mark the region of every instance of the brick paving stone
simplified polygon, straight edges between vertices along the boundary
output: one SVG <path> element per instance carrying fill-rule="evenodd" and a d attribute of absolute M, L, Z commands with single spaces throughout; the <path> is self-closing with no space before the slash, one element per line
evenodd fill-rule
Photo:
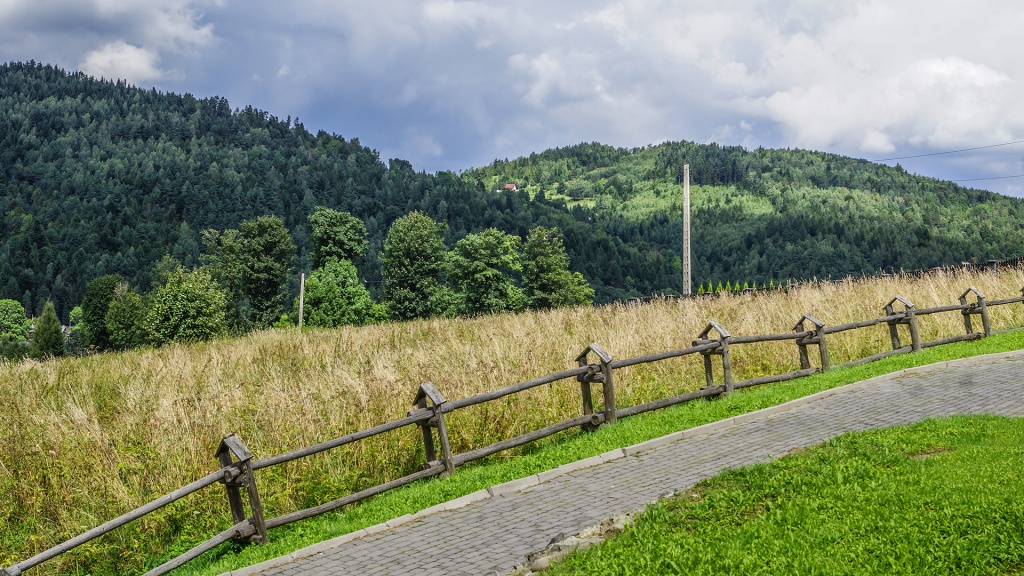
<path fill-rule="evenodd" d="M 1024 351 L 995 358 L 978 358 L 949 366 L 901 373 L 878 379 L 869 386 L 837 393 L 785 411 L 770 414 L 562 476 L 517 493 L 509 493 L 473 503 L 465 507 L 428 516 L 392 529 L 343 544 L 325 552 L 262 571 L 261 576 L 319 575 L 475 575 L 509 571 L 528 554 L 542 549 L 558 534 L 570 535 L 620 513 L 636 510 L 670 492 L 681 491 L 724 470 L 777 458 L 795 449 L 819 444 L 843 433 L 911 423 L 934 417 L 988 413 L 1009 416 L 1024 416 Z"/>

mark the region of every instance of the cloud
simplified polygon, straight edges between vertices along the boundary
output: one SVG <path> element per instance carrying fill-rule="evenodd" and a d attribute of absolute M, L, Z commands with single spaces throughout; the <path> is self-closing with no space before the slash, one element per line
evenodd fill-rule
<path fill-rule="evenodd" d="M 159 68 L 159 57 L 155 52 L 131 45 L 123 41 L 116 41 L 105 46 L 99 50 L 93 51 L 84 56 L 80 65 L 80 69 L 90 75 L 110 79 L 124 79 L 136 84 L 148 83 L 165 77 L 166 73 Z"/>
<path fill-rule="evenodd" d="M 222 0 L 149 0 L 142 2 L 131 0 L 50 0 L 43 2 L 24 0 L 7 0 L 0 12 L 0 33 L 7 41 L 0 41 L 0 50 L 5 60 L 18 59 L 44 61 L 111 78 L 124 78 L 136 83 L 145 83 L 178 78 L 182 76 L 176 66 L 162 67 L 162 62 L 196 57 L 215 41 L 212 23 L 202 21 L 204 8 L 222 6 Z"/>
<path fill-rule="evenodd" d="M 1024 138 L 1024 61 L 1012 50 L 1024 25 L 1024 12 L 1012 3 L 984 0 L 968 4 L 951 0 L 840 0 L 832 3 L 815 0 L 699 0 L 683 3 L 666 0 L 522 0 L 511 4 L 486 0 L 379 0 L 372 2 L 233 0 L 8 0 L 0 3 L 0 59 L 36 59 L 183 92 L 227 96 L 236 107 L 252 104 L 279 116 L 301 116 L 306 127 L 356 136 L 388 157 L 405 155 L 419 170 L 459 169 L 550 147 L 595 140 L 626 147 L 677 139 L 734 144 L 813 148 L 866 157 L 893 156 L 987 144 Z M 971 177 L 1017 164 L 1020 151 L 996 149 L 983 155 L 994 163 L 977 159 L 915 164 L 943 175 Z"/>

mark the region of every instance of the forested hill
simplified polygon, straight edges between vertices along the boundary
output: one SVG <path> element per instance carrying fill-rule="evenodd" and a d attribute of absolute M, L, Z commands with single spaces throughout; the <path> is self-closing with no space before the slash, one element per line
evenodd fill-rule
<path fill-rule="evenodd" d="M 693 287 L 721 282 L 764 283 L 774 280 L 870 274 L 882 271 L 915 270 L 1024 255 L 1024 201 L 908 173 L 903 169 L 831 154 L 801 150 L 747 149 L 677 142 L 635 149 L 623 149 L 597 144 L 584 144 L 550 150 L 512 161 L 500 161 L 465 174 L 494 187 L 513 182 L 534 195 L 590 212 L 611 236 L 646 243 L 666 255 L 680 250 L 683 166 L 691 166 Z M 601 262 L 581 262 L 584 274 L 594 275 Z"/>
<path fill-rule="evenodd" d="M 583 272 L 601 301 L 679 289 L 679 178 L 684 162 L 694 167 L 694 281 L 752 281 L 871 272 L 883 268 L 922 268 L 974 258 L 998 258 L 1023 254 L 1020 201 L 909 175 L 902 171 L 830 155 L 800 151 L 746 150 L 681 143 L 629 150 L 582 144 L 462 173 L 419 174 L 405 160 L 384 161 L 357 140 L 306 129 L 296 120 L 278 118 L 250 107 L 234 110 L 225 99 L 159 93 L 33 63 L 0 65 L 0 298 L 13 298 L 38 314 L 47 299 L 53 299 L 62 318 L 81 298 L 87 281 L 104 274 L 119 273 L 141 289 L 148 289 L 152 264 L 168 253 L 190 266 L 199 264 L 201 229 L 237 227 L 241 221 L 265 214 L 281 215 L 301 250 L 296 270 L 306 268 L 310 215 L 317 204 L 350 212 L 365 221 L 371 249 L 358 266 L 372 291 L 380 284 L 379 254 L 384 236 L 394 219 L 416 209 L 448 224 L 448 243 L 490 226 L 521 236 L 535 225 L 557 226 L 564 233 L 573 268 Z M 504 190 L 512 182 L 521 189 Z"/>

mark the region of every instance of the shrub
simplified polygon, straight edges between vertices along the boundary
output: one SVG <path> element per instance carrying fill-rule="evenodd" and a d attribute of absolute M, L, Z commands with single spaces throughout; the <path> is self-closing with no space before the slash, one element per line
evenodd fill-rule
<path fill-rule="evenodd" d="M 158 346 L 172 342 L 182 342 L 207 340 L 226 333 L 225 310 L 227 302 L 225 293 L 206 271 L 201 269 L 187 272 L 180 268 L 168 275 L 166 284 L 154 292 L 151 304 L 144 321 L 145 335 L 152 344 Z"/>

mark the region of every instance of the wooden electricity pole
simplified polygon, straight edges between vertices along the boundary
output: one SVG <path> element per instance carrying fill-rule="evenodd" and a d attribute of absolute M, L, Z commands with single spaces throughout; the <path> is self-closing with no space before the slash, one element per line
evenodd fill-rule
<path fill-rule="evenodd" d="M 304 300 L 304 292 L 305 276 L 303 272 L 300 278 L 299 312 L 298 325 L 300 332 L 303 324 Z"/>
<path fill-rule="evenodd" d="M 690 223 L 690 175 L 689 164 L 683 166 L 684 173 L 683 192 L 683 236 L 682 259 L 683 269 L 682 274 L 683 282 L 682 291 L 683 295 L 691 295 L 692 291 L 691 284 L 691 263 L 690 258 L 691 254 Z"/>

